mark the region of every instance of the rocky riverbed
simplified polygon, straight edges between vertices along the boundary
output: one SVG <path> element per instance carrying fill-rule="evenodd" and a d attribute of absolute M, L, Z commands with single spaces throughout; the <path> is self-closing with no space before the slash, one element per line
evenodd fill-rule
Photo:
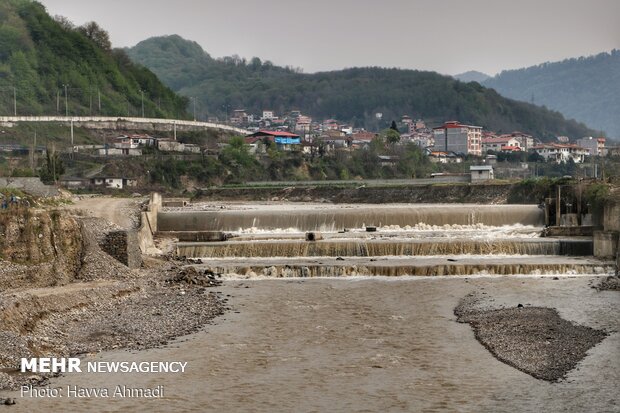
<path fill-rule="evenodd" d="M 543 307 L 532 307 L 521 304 L 511 308 L 488 308 L 483 305 L 479 295 L 472 293 L 464 298 L 455 309 L 457 321 L 470 324 L 474 330 L 476 339 L 499 360 L 539 379 L 554 381 L 564 378 L 586 355 L 587 351 L 602 341 L 609 333 L 589 327 L 581 326 L 561 318 L 555 309 Z"/>
<path fill-rule="evenodd" d="M 107 232 L 119 228 L 102 219 L 87 217 L 66 217 L 80 226 L 80 243 L 73 246 L 81 250 L 73 252 L 79 257 L 79 268 L 72 272 L 64 267 L 62 272 L 55 266 L 56 260 L 35 265 L 21 264 L 0 261 L 0 276 L 15 281 L 0 288 L 0 389 L 14 389 L 23 384 L 44 384 L 51 376 L 22 374 L 18 372 L 20 359 L 24 357 L 50 356 L 65 357 L 115 349 L 145 349 L 162 345 L 176 337 L 194 332 L 225 311 L 226 300 L 215 288 L 221 284 L 210 275 L 197 274 L 187 277 L 187 271 L 175 263 L 164 259 L 151 258 L 139 269 L 132 271 L 102 251 L 99 244 Z"/>

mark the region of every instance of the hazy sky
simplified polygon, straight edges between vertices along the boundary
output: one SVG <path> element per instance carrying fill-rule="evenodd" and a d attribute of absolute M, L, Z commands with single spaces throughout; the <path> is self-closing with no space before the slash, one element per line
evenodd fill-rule
<path fill-rule="evenodd" d="M 235 54 L 248 58 L 255 56 L 272 61 L 277 64 L 301 67 L 307 72 L 338 69 L 356 66 L 380 66 L 432 70 L 447 74 L 455 74 L 470 70 L 478 70 L 492 75 L 501 70 L 524 67 L 548 61 L 594 54 L 620 47 L 620 0 L 327 0 L 105 0 L 40 0 L 52 15 L 63 15 L 78 25 L 94 20 L 109 32 L 114 47 L 132 46 L 148 37 L 175 34 L 196 41 L 212 56 L 218 57 Z"/>

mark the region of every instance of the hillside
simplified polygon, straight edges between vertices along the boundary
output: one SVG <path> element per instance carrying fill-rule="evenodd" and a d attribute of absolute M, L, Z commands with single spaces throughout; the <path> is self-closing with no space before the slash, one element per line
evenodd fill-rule
<path fill-rule="evenodd" d="M 161 117 L 184 116 L 188 100 L 178 96 L 147 69 L 130 61 L 123 51 L 112 49 L 106 32 L 93 22 L 77 28 L 64 18 L 51 18 L 41 4 L 27 0 L 3 0 L 0 4 L 0 115 L 14 115 L 14 96 L 18 115 L 34 115 L 51 114 L 122 116 L 141 116 L 143 103 L 146 117 Z"/>
<path fill-rule="evenodd" d="M 557 135 L 576 137 L 594 134 L 586 126 L 564 119 L 560 114 L 529 104 L 509 100 L 475 83 L 466 83 L 432 72 L 371 67 L 307 74 L 291 68 L 281 68 L 255 57 L 248 61 L 237 56 L 213 59 L 198 44 L 175 36 L 166 36 L 148 39 L 127 50 L 128 55 L 135 61 L 151 69 L 168 85 L 182 95 L 196 97 L 196 111 L 199 118 L 207 115 L 225 117 L 227 112 L 238 107 L 257 114 L 263 109 L 274 109 L 279 115 L 295 108 L 318 119 L 332 117 L 372 129 L 386 128 L 393 119 L 398 119 L 404 114 L 425 119 L 432 124 L 438 124 L 446 120 L 455 119 L 501 132 L 520 130 L 547 140 Z M 378 111 L 384 114 L 382 122 L 377 121 L 375 115 Z"/>
<path fill-rule="evenodd" d="M 476 71 L 469 71 L 459 74 L 453 76 L 454 78 L 463 82 L 470 82 L 474 81 L 479 83 L 483 83 L 486 80 L 490 78 L 490 76 L 484 73 Z"/>
<path fill-rule="evenodd" d="M 576 119 L 596 129 L 604 130 L 609 136 L 620 138 L 620 125 L 617 118 L 620 113 L 620 50 L 614 50 L 609 53 L 602 53 L 595 56 L 568 59 L 560 62 L 548 63 L 517 70 L 504 71 L 482 83 L 486 86 L 493 88 L 503 96 L 540 105 L 559 111 L 567 117 Z"/>

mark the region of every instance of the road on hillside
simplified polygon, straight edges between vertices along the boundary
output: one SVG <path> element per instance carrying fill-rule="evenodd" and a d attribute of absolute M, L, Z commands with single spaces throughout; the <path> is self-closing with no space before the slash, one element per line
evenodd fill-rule
<path fill-rule="evenodd" d="M 125 229 L 133 228 L 135 225 L 132 217 L 138 209 L 139 199 L 131 198 L 120 198 L 104 197 L 96 196 L 98 197 L 74 198 L 74 203 L 68 207 L 71 209 L 78 209 L 84 211 L 90 216 L 102 218 Z"/>

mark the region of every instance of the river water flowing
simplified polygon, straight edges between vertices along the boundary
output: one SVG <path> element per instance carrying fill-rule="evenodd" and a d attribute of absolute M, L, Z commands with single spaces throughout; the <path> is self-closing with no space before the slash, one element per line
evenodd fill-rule
<path fill-rule="evenodd" d="M 617 312 L 618 292 L 598 292 L 589 285 L 597 277 L 583 276 L 547 277 L 511 276 L 507 277 L 427 277 L 263 280 L 229 281 L 218 290 L 230 295 L 230 311 L 200 332 L 163 348 L 134 353 L 121 351 L 98 354 L 93 360 L 187 361 L 188 371 L 182 374 L 68 374 L 52 381 L 52 386 L 81 385 L 115 388 L 119 384 L 138 386 L 165 386 L 164 399 L 37 399 L 17 397 L 18 403 L 12 411 L 104 411 L 109 412 L 200 411 L 316 411 L 537 412 L 541 411 L 592 412 L 611 412 L 619 410 L 617 387 L 620 377 L 620 338 Z M 562 319 L 613 332 L 589 352 L 586 358 L 560 382 L 552 383 L 536 379 L 497 360 L 476 340 L 469 325 L 456 322 L 453 309 L 464 295 L 473 291 L 487 295 L 498 306 L 536 305 L 557 308 Z"/>
<path fill-rule="evenodd" d="M 617 292 L 592 289 L 610 268 L 593 258 L 561 256 L 564 241 L 539 238 L 543 213 L 535 206 L 445 205 L 253 205 L 247 204 L 222 207 L 209 206 L 163 211 L 158 218 L 160 229 L 172 231 L 230 231 L 229 241 L 206 243 L 178 243 L 176 254 L 204 260 L 195 267 L 222 273 L 223 285 L 212 289 L 227 297 L 230 310 L 197 333 L 157 349 L 138 352 L 115 351 L 88 356 L 87 360 L 114 361 L 187 361 L 188 371 L 178 374 L 153 373 L 109 374 L 70 373 L 53 380 L 49 386 L 62 388 L 71 385 L 113 389 L 118 385 L 165 388 L 163 398 L 32 398 L 13 393 L 18 403 L 12 411 L 56 411 L 157 412 L 161 411 L 302 412 L 541 412 L 620 412 L 617 387 L 620 382 L 620 330 Z M 560 382 L 542 381 L 497 360 L 475 338 L 471 326 L 457 322 L 453 311 L 463 297 L 472 292 L 484 297 L 493 307 L 539 306 L 553 308 L 566 320 L 610 333 Z M 319 241 L 306 242 L 304 231 L 322 231 Z M 366 232 L 369 225 L 378 227 L 376 231 Z M 321 275 L 335 275 L 342 278 L 325 278 Z"/>

